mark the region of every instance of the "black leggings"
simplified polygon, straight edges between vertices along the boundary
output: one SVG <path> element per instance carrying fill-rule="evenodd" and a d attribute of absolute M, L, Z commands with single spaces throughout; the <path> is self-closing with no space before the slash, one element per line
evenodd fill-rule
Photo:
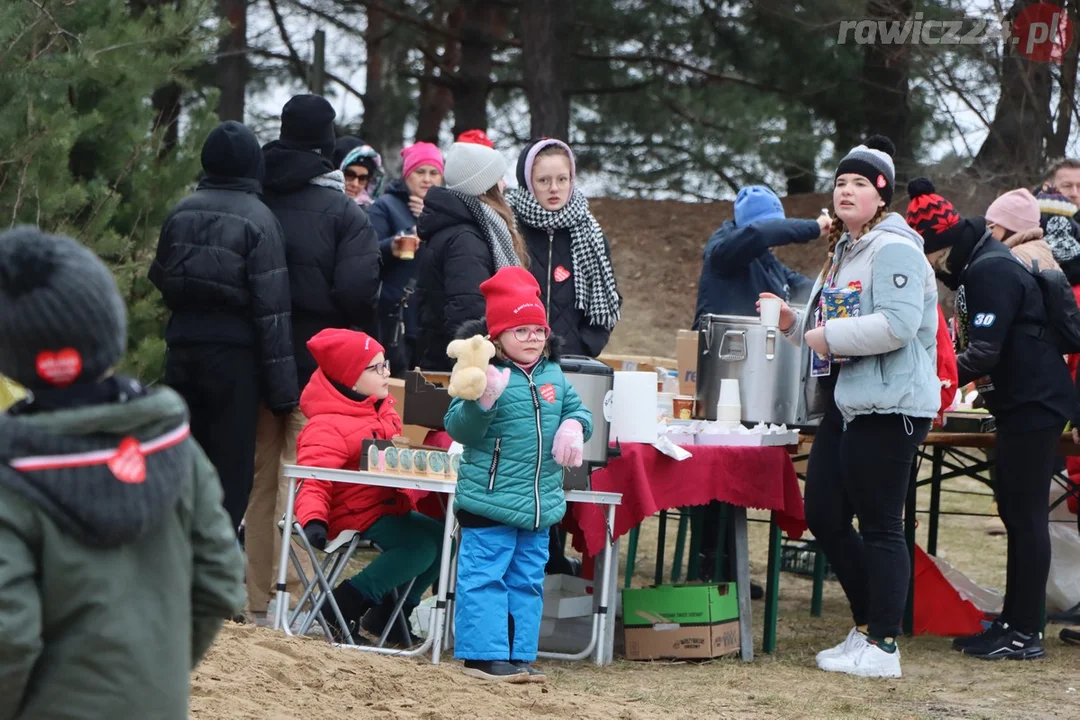
<path fill-rule="evenodd" d="M 809 528 L 823 549 L 847 596 L 856 625 L 869 625 L 869 634 L 881 638 L 898 636 L 907 597 L 910 575 L 910 562 L 904 534 L 903 517 L 912 466 L 916 451 L 929 432 L 931 421 L 895 414 L 858 416 L 844 428 L 842 417 L 832 402 L 816 433 L 809 460 L 805 492 L 805 511 Z M 859 531 L 852 526 L 853 516 L 859 517 Z"/>
<path fill-rule="evenodd" d="M 1055 426 L 1040 430 L 998 428 L 995 491 L 999 514 L 1007 530 L 1007 556 L 1006 589 L 1002 619 L 1021 632 L 1034 633 L 1040 630 L 1051 556 L 1049 533 L 1049 491 L 1055 463 L 1056 446 L 1061 434 L 1061 428 Z"/>

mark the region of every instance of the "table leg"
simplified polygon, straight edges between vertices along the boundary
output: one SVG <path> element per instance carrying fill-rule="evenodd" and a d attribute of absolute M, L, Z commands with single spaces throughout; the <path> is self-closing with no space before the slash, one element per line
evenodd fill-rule
<path fill-rule="evenodd" d="M 636 555 L 640 531 L 640 524 L 631 529 L 629 533 L 628 550 L 627 563 L 625 573 L 624 588 L 631 588 L 636 562 Z"/>
<path fill-rule="evenodd" d="M 909 482 L 904 520 L 905 534 L 910 563 L 909 585 L 905 610 L 903 620 L 903 630 L 906 635 L 912 635 L 914 623 L 914 596 L 915 592 L 914 579 L 916 532 L 917 489 L 918 463 L 913 462 Z"/>
<path fill-rule="evenodd" d="M 606 640 L 608 636 L 608 626 L 614 626 L 614 614 L 613 610 L 614 600 L 611 591 L 613 584 L 612 562 L 613 558 L 613 546 L 612 539 L 614 527 L 615 506 L 611 505 L 607 507 L 606 520 L 604 558 L 601 580 L 599 615 L 598 641 L 595 653 L 595 660 L 597 665 L 604 665 L 607 653 Z M 618 576 L 616 571 L 614 577 Z"/>
<path fill-rule="evenodd" d="M 434 612 L 429 631 L 434 638 L 432 653 L 432 664 L 439 664 L 443 641 L 443 630 L 447 621 L 446 612 L 451 560 L 451 555 L 453 551 L 453 530 L 456 518 L 453 509 L 453 500 L 447 502 L 444 524 L 436 607 Z"/>
<path fill-rule="evenodd" d="M 935 446 L 932 453 L 931 493 L 928 524 L 928 537 L 927 552 L 931 555 L 937 556 L 937 545 L 940 509 L 942 464 L 944 456 L 944 449 L 939 446 Z"/>
<path fill-rule="evenodd" d="M 681 578 L 685 547 L 687 539 L 687 532 L 690 519 L 691 508 L 687 507 L 683 507 L 679 509 L 679 519 L 673 563 L 671 573 L 671 582 L 675 584 L 679 583 Z M 693 556 L 691 553 L 691 563 Z M 689 571 L 687 578 L 689 580 Z"/>
<path fill-rule="evenodd" d="M 601 638 L 604 645 L 604 654 L 602 658 L 602 664 L 609 665 L 613 663 L 617 614 L 616 609 L 619 605 L 618 598 L 614 593 L 617 587 L 620 540 L 615 540 L 612 544 L 610 549 L 612 560 L 611 572 L 609 580 L 612 591 L 612 596 L 609 602 L 608 620 L 605 626 L 605 631 Z"/>
<path fill-rule="evenodd" d="M 751 662 L 753 658 L 753 642 L 751 608 L 746 508 L 733 506 L 729 518 L 734 521 L 735 533 L 735 546 L 733 556 L 739 611 L 740 639 L 741 646 L 740 655 L 743 662 Z"/>
<path fill-rule="evenodd" d="M 825 575 L 826 558 L 823 550 L 818 547 L 815 553 L 813 572 L 813 581 L 811 605 L 811 615 L 814 617 L 822 617 L 823 595 L 823 587 Z"/>
<path fill-rule="evenodd" d="M 654 578 L 656 587 L 663 585 L 663 575 L 666 535 L 666 529 L 667 511 L 662 509 L 659 513 L 659 524 L 657 544 L 657 553 L 656 566 Z"/>
<path fill-rule="evenodd" d="M 778 525 L 775 511 L 770 514 L 769 544 L 764 619 L 762 653 L 772 654 L 775 650 L 778 615 L 778 602 L 780 579 L 781 553 L 781 531 Z"/>
<path fill-rule="evenodd" d="M 295 498 L 297 482 L 296 478 L 289 477 L 288 482 L 287 499 L 279 557 L 278 576 L 276 587 L 277 599 L 272 627 L 275 631 L 282 629 L 287 622 L 289 601 L 287 587 L 287 577 L 293 520 L 295 509 Z"/>

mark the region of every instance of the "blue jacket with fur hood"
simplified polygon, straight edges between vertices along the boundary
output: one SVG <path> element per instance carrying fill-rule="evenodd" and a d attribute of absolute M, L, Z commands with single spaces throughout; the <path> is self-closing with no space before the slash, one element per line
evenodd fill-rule
<path fill-rule="evenodd" d="M 458 476 L 455 509 L 468 512 L 511 527 L 534 531 L 548 528 L 562 520 L 566 507 L 563 489 L 563 470 L 553 458 L 554 435 L 563 421 L 573 419 L 581 423 L 586 441 L 592 434 L 592 416 L 562 371 L 553 352 L 554 344 L 550 338 L 546 355 L 527 373 L 513 363 L 492 359 L 494 365 L 511 368 L 509 384 L 490 411 L 485 411 L 478 402 L 453 398 L 445 418 L 445 426 L 450 436 L 465 447 Z M 457 336 L 466 338 L 478 334 L 487 336 L 486 322 L 475 321 L 464 324 Z"/>
<path fill-rule="evenodd" d="M 855 242 L 846 232 L 835 247 L 833 262 L 837 269 L 834 285 L 841 288 L 856 280 L 862 284 L 859 317 L 832 319 L 825 323 L 826 341 L 833 355 L 859 358 L 854 362 L 840 367 L 833 397 L 846 423 L 858 416 L 870 414 L 901 414 L 915 418 L 935 418 L 940 406 L 940 384 L 936 370 L 937 288 L 934 272 L 923 252 L 923 240 L 899 214 L 891 213 Z M 817 378 L 810 377 L 810 349 L 803 345 L 803 421 L 819 419 L 825 412 Z M 825 277 L 823 272 L 815 283 L 810 302 L 786 335 L 797 344 L 814 325 L 816 308 Z"/>

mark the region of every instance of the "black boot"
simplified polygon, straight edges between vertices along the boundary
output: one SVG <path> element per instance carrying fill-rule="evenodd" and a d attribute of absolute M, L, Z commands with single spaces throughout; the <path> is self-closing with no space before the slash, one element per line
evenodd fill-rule
<path fill-rule="evenodd" d="M 370 609 L 363 618 L 361 626 L 366 632 L 376 637 L 381 637 L 397 603 L 390 595 L 383 597 L 381 602 Z M 395 623 L 387 637 L 387 644 L 392 647 L 409 648 L 422 643 L 422 639 L 412 634 L 410 629 L 407 634 L 401 629 L 400 621 Z M 417 605 L 406 602 L 403 606 L 401 615 L 407 623 Z"/>
<path fill-rule="evenodd" d="M 350 582 L 344 581 L 331 593 L 347 625 L 348 631 L 356 644 L 367 644 L 359 635 L 361 618 L 376 604 L 367 598 L 354 586 Z M 336 616 L 328 603 L 324 603 L 321 609 L 321 613 L 337 642 L 345 642 L 346 634 L 339 624 Z"/>

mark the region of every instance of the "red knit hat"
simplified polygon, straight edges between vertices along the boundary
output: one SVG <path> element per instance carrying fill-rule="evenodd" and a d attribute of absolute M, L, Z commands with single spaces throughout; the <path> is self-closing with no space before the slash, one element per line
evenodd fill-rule
<path fill-rule="evenodd" d="M 331 380 L 351 388 L 356 382 L 376 355 L 385 352 L 384 347 L 373 338 L 362 332 L 343 329 L 324 329 L 307 341 L 307 346 L 321 370 Z"/>
<path fill-rule="evenodd" d="M 546 311 L 540 297 L 540 288 L 534 277 L 522 267 L 503 267 L 493 277 L 481 283 L 480 288 L 486 300 L 486 319 L 489 335 L 493 339 L 506 330 L 527 325 L 548 326 Z"/>
<path fill-rule="evenodd" d="M 906 216 L 907 224 L 924 238 L 924 252 L 928 254 L 950 246 L 947 231 L 959 223 L 961 218 L 951 202 L 937 193 L 931 181 L 926 178 L 915 178 L 908 185 L 908 192 L 910 200 Z"/>
<path fill-rule="evenodd" d="M 494 149 L 494 144 L 487 135 L 485 131 L 481 129 L 472 129 L 463 132 L 457 139 L 457 142 L 464 143 L 469 143 L 481 145 Z"/>

